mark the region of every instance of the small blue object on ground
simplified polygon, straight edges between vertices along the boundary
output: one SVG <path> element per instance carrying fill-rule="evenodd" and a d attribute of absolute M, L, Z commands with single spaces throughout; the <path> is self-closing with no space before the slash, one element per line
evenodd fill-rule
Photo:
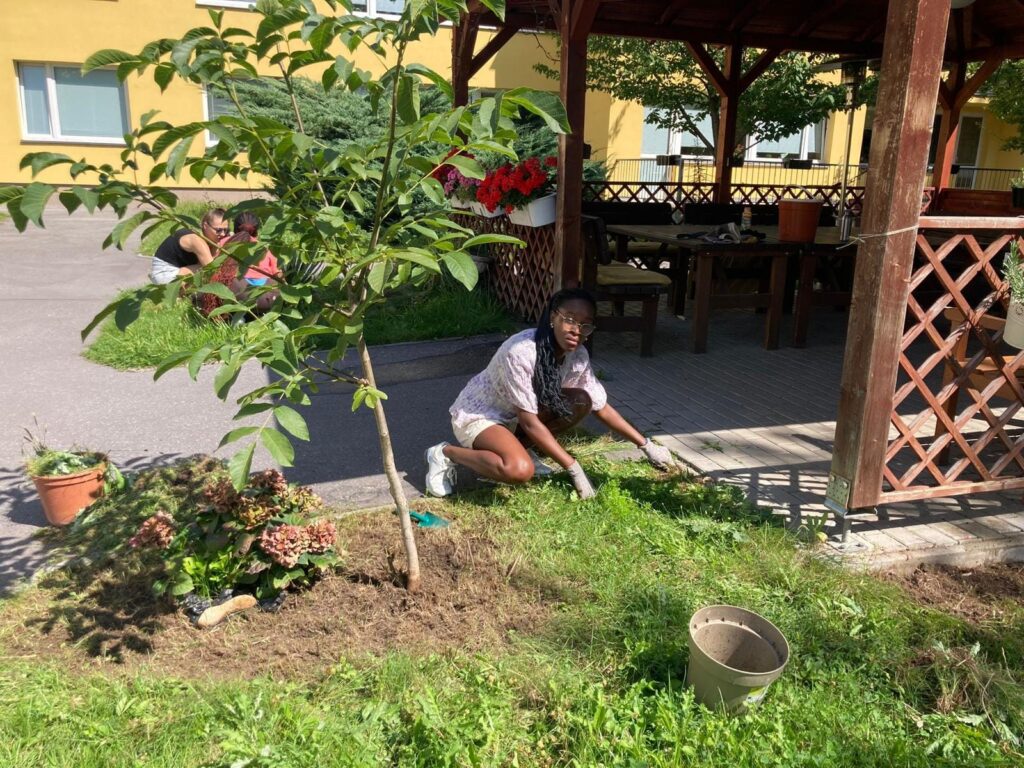
<path fill-rule="evenodd" d="M 440 528 L 449 527 L 450 522 L 438 516 L 428 512 L 419 512 L 411 509 L 409 513 L 412 520 L 416 522 L 420 528 Z"/>

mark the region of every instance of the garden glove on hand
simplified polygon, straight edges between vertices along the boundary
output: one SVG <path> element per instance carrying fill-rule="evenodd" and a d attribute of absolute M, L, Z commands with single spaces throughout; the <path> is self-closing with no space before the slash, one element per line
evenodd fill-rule
<path fill-rule="evenodd" d="M 589 479 L 582 468 L 579 463 L 574 461 L 567 469 L 574 485 L 581 499 L 588 499 L 594 497 L 596 493 Z"/>
<path fill-rule="evenodd" d="M 644 453 L 648 461 L 655 467 L 661 470 L 668 470 L 676 467 L 676 463 L 670 451 L 665 447 L 654 443 L 648 438 L 644 444 L 640 446 L 640 450 Z"/>

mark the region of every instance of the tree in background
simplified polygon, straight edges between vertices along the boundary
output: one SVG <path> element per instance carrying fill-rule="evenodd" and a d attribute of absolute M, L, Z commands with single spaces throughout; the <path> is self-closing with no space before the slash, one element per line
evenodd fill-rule
<path fill-rule="evenodd" d="M 1001 65 L 983 86 L 983 94 L 990 96 L 989 108 L 997 117 L 1010 125 L 1016 130 L 1016 134 L 1005 141 L 1004 148 L 1024 152 L 1024 60 L 1007 60 Z"/>
<path fill-rule="evenodd" d="M 609 93 L 617 99 L 635 102 L 652 109 L 646 121 L 659 127 L 692 134 L 713 155 L 720 101 L 718 91 L 682 42 L 595 36 L 589 39 L 587 83 L 589 88 Z M 767 141 L 775 141 L 797 133 L 807 126 L 818 122 L 845 105 L 846 91 L 843 86 L 824 83 L 815 68 L 822 58 L 794 52 L 781 55 L 740 97 L 735 154 L 741 154 L 754 136 Z M 744 69 L 748 68 L 762 51 L 747 48 L 744 52 Z M 557 71 L 541 64 L 537 69 L 550 77 L 557 77 Z M 723 64 L 722 49 L 710 49 L 720 68 Z M 701 123 L 710 116 L 712 131 L 708 133 L 701 129 Z"/>
<path fill-rule="evenodd" d="M 256 420 L 224 435 L 221 445 L 241 440 L 244 447 L 228 461 L 235 488 L 245 486 L 258 440 L 282 466 L 293 464 L 292 438 L 309 440 L 309 429 L 299 411 L 324 384 L 338 382 L 353 386 L 352 411 L 364 406 L 373 411 L 384 468 L 395 503 L 407 560 L 406 582 L 410 591 L 419 588 L 420 572 L 408 506 L 395 464 L 384 406 L 386 395 L 377 388 L 362 326 L 366 312 L 404 285 L 416 285 L 445 270 L 470 289 L 478 275 L 468 250 L 495 242 L 520 244 L 508 235 L 475 235 L 451 219 L 442 188 L 432 174 L 448 163 L 468 177 L 483 178 L 483 170 L 470 156 L 485 150 L 513 158 L 514 123 L 524 112 L 539 116 L 551 132 L 566 130 L 565 110 L 553 95 L 516 88 L 456 109 L 441 108 L 426 95 L 428 83 L 451 99 L 451 87 L 440 73 L 405 59 L 409 44 L 466 12 L 466 0 L 423 0 L 407 3 L 399 19 L 354 16 L 349 0 L 258 0 L 254 32 L 225 25 L 222 11 L 210 10 L 210 25 L 147 44 L 139 54 L 107 49 L 88 58 L 84 70 L 115 66 L 120 79 L 149 73 L 163 90 L 176 80 L 220 90 L 234 107 L 230 114 L 176 126 L 147 113 L 126 137 L 120 165 L 98 165 L 50 152 L 28 154 L 21 163 L 36 174 L 51 166 L 67 165 L 76 185 L 63 191 L 39 182 L 0 189 L 0 198 L 20 231 L 31 222 L 42 227 L 44 207 L 55 193 L 67 210 L 111 208 L 120 219 L 104 243 L 122 248 L 132 231 L 172 222 L 198 231 L 198 221 L 175 212 L 178 197 L 160 183 L 177 182 L 184 172 L 200 183 L 213 179 L 264 180 L 268 196 L 236 205 L 228 215 L 251 210 L 263 220 L 257 243 L 234 246 L 197 275 L 125 293 L 101 311 L 83 332 L 83 338 L 110 314 L 122 329 L 135 320 L 146 300 L 174 304 L 182 288 L 213 294 L 225 303 L 214 313 L 250 316 L 238 334 L 223 342 L 175 352 L 157 368 L 156 377 L 183 366 L 194 379 L 205 362 L 219 363 L 212 385 L 218 398 L 227 399 L 246 363 L 265 367 L 269 383 L 237 396 L 237 418 Z M 269 249 L 285 264 L 286 277 L 269 312 L 256 316 L 254 306 L 273 286 L 255 287 L 240 300 L 223 284 L 206 281 L 228 258 L 250 267 Z M 240 96 L 239 83 L 256 81 L 268 71 L 278 73 L 290 110 L 254 115 Z M 328 129 L 327 105 L 341 103 L 363 110 L 350 96 L 366 93 L 364 121 L 327 141 L 311 132 Z M 355 67 L 351 55 L 362 47 L 378 57 L 385 69 L 379 78 Z M 311 68 L 320 73 L 319 85 L 301 83 L 298 74 Z M 479 0 L 500 17 L 504 12 L 504 0 Z M 368 446 L 346 446 L 340 438 L 332 450 L 366 451 Z M 348 350 L 356 351 L 356 369 L 345 368 Z M 139 179 L 144 162 L 153 164 L 147 183 Z M 218 140 L 209 146 L 201 138 L 208 133 Z M 430 205 L 413 205 L 420 193 Z M 309 107 L 320 98 L 324 111 Z M 308 86 L 312 99 L 299 97 Z"/>

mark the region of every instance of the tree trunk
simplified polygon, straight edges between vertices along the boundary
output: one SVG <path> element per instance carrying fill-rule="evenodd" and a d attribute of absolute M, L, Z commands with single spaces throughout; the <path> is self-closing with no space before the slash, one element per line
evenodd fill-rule
<path fill-rule="evenodd" d="M 388 427 L 382 401 L 378 401 L 373 410 L 375 418 L 384 468 L 389 484 L 391 494 L 397 508 L 403 544 L 407 560 L 407 588 L 410 593 L 418 591 L 421 581 L 417 547 L 408 508 L 408 504 L 396 466 Z M 363 374 L 370 386 L 376 389 L 376 385 L 370 356 L 364 340 L 361 336 L 358 347 Z"/>

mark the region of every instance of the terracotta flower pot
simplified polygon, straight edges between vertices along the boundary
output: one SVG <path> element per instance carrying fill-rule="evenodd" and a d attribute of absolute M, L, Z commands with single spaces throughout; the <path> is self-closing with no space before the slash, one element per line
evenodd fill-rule
<path fill-rule="evenodd" d="M 106 469 L 106 463 L 71 475 L 47 476 L 37 476 L 32 478 L 42 503 L 47 522 L 56 526 L 64 526 L 74 521 L 78 514 L 103 495 L 104 476 Z"/>

